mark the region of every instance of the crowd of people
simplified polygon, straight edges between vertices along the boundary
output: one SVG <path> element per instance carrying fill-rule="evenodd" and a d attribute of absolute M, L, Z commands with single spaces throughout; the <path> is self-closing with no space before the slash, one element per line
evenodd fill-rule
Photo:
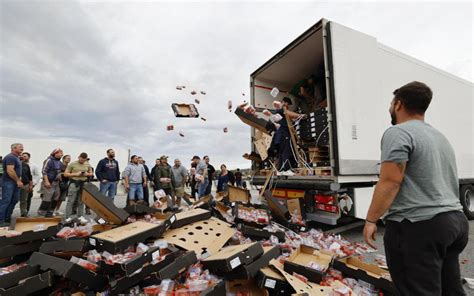
<path fill-rule="evenodd" d="M 179 159 L 175 159 L 173 165 L 168 164 L 168 156 L 164 155 L 157 159 L 154 167 L 150 170 L 142 157 L 133 154 L 123 172 L 121 171 L 113 149 L 107 149 L 105 158 L 101 159 L 94 170 L 87 153 L 81 152 L 76 161 L 71 161 L 71 155 L 64 154 L 63 149 L 55 148 L 43 163 L 41 168 L 31 161 L 31 153 L 25 152 L 22 143 L 13 143 L 11 147 L 11 153 L 0 159 L 2 163 L 0 174 L 0 195 L 0 227 L 9 225 L 14 209 L 19 202 L 21 216 L 26 217 L 30 215 L 30 208 L 35 186 L 39 190 L 41 202 L 36 215 L 47 217 L 64 215 L 66 218 L 90 214 L 90 210 L 83 204 L 81 197 L 84 184 L 94 180 L 99 181 L 99 191 L 112 200 L 116 197 L 119 184 L 122 180 L 127 196 L 127 205 L 142 204 L 150 205 L 150 195 L 156 200 L 155 192 L 162 190 L 169 197 L 170 207 L 174 211 L 178 210 L 188 187 L 192 200 L 210 194 L 215 180 L 217 183 L 217 192 L 226 192 L 229 184 L 241 187 L 246 187 L 240 168 L 233 172 L 227 169 L 225 164 L 221 164 L 219 175 L 210 161 L 209 156 L 200 157 L 196 155 L 191 158 L 191 166 L 189 170 L 183 165 Z M 65 213 L 59 211 L 63 202 L 66 202 Z M 150 188 L 154 191 L 150 194 Z"/>

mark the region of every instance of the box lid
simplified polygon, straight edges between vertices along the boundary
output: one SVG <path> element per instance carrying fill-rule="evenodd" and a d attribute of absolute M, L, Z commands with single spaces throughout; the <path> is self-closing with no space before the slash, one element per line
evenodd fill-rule
<path fill-rule="evenodd" d="M 103 218 L 107 222 L 120 225 L 124 223 L 130 215 L 126 211 L 115 206 L 112 199 L 108 198 L 100 192 L 96 186 L 90 183 L 85 183 L 83 188 L 82 195 L 82 200 L 84 204 L 93 210 L 99 217 Z"/>

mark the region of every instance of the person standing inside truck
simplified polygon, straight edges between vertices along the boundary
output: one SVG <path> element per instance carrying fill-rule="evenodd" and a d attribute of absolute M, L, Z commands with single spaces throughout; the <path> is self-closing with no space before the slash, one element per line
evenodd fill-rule
<path fill-rule="evenodd" d="M 95 173 L 100 183 L 100 192 L 107 196 L 114 201 L 117 191 L 117 185 L 120 178 L 120 173 L 118 161 L 115 158 L 115 151 L 112 149 L 108 149 L 106 152 L 107 156 L 98 162 Z"/>
<path fill-rule="evenodd" d="M 402 295 L 465 295 L 461 281 L 459 261 L 459 255 L 467 245 L 469 224 L 463 213 L 459 198 L 459 187 L 454 150 L 446 137 L 432 126 L 425 122 L 425 113 L 432 99 L 432 91 L 426 84 L 414 81 L 396 89 L 390 107 L 390 113 L 393 126 L 386 130 L 381 140 L 381 169 L 379 181 L 376 186 L 366 220 L 364 231 L 364 239 L 370 245 L 375 247 L 374 241 L 377 230 L 377 222 L 382 216 L 386 224 L 384 239 L 387 262 L 392 279 L 398 293 Z"/>
<path fill-rule="evenodd" d="M 311 75 L 309 78 L 301 80 L 293 86 L 289 93 L 294 99 L 297 110 L 304 114 L 308 114 L 318 109 L 326 106 L 326 91 L 323 70 L 319 70 L 318 75 Z"/>
<path fill-rule="evenodd" d="M 37 212 L 39 216 L 44 216 L 49 217 L 53 216 L 53 210 L 60 196 L 60 188 L 59 184 L 61 176 L 61 158 L 63 155 L 63 150 L 59 148 L 55 148 L 51 153 L 49 157 L 44 161 L 42 171 L 43 177 L 43 181 L 41 189 L 42 195 L 42 201 Z"/>
<path fill-rule="evenodd" d="M 82 152 L 79 156 L 77 161 L 71 162 L 67 167 L 64 173 L 64 177 L 70 178 L 70 184 L 68 190 L 66 209 L 66 218 L 72 217 L 73 213 L 73 204 L 77 201 L 77 214 L 79 217 L 84 215 L 85 208 L 81 197 L 84 184 L 87 182 L 89 177 L 93 177 L 93 171 L 91 166 L 88 161 L 88 156 L 86 152 Z"/>
<path fill-rule="evenodd" d="M 276 151 L 277 159 L 277 167 L 279 171 L 286 171 L 297 166 L 296 161 L 293 154 L 291 144 L 291 138 L 287 120 L 285 115 L 288 115 L 289 119 L 291 120 L 295 119 L 301 115 L 299 114 L 288 110 L 289 106 L 292 105 L 292 100 L 288 97 L 284 97 L 281 102 L 282 103 L 282 107 L 276 110 L 275 113 L 281 116 L 281 119 L 277 122 L 280 126 L 275 133 L 272 139 L 270 150 Z M 274 151 L 272 154 L 275 155 Z"/>

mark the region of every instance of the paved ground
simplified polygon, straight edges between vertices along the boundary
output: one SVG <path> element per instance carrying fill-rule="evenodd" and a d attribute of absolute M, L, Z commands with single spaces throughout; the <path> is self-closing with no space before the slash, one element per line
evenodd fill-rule
<path fill-rule="evenodd" d="M 460 258 L 460 262 L 463 262 L 463 260 L 467 260 L 467 262 L 461 265 L 461 271 L 462 277 L 474 278 L 474 221 L 470 221 L 469 242 L 463 253 L 461 254 Z M 358 227 L 347 231 L 342 233 L 344 237 L 351 241 L 363 241 L 362 232 L 362 228 Z M 118 195 L 115 202 L 117 206 L 121 207 L 125 206 L 126 199 L 122 187 L 121 189 L 119 185 L 119 190 Z M 377 239 L 377 244 L 379 248 L 380 253 L 384 254 L 383 243 L 383 239 L 384 227 L 379 227 Z M 41 199 L 37 196 L 35 196 L 32 201 L 31 210 L 30 215 L 35 215 L 37 209 L 38 209 Z M 20 215 L 19 210 L 19 206 L 17 206 L 14 212 L 13 216 L 16 217 Z M 474 296 L 474 290 L 469 290 L 465 285 L 466 293 Z M 64 202 L 61 207 L 61 211 L 64 212 L 65 210 L 66 202 Z M 256 192 L 252 192 L 252 195 L 255 199 L 256 195 Z"/>

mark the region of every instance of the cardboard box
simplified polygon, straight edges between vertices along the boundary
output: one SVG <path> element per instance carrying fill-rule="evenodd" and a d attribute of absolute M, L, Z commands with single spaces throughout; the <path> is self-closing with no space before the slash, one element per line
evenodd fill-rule
<path fill-rule="evenodd" d="M 126 211 L 115 206 L 112 199 L 108 198 L 100 192 L 96 186 L 90 183 L 85 183 L 83 189 L 82 196 L 82 200 L 84 204 L 90 208 L 100 217 L 106 221 L 110 223 L 120 225 L 124 223 L 130 215 Z"/>
<path fill-rule="evenodd" d="M 245 111 L 241 108 L 236 108 L 236 109 L 234 113 L 239 117 L 241 121 L 248 125 L 249 125 L 262 132 L 270 135 L 274 130 L 275 132 L 276 128 L 274 124 L 264 119 L 256 117 L 250 114 L 245 113 Z"/>
<path fill-rule="evenodd" d="M 294 213 L 295 213 L 301 216 L 302 214 L 302 199 L 298 198 L 293 198 L 295 199 L 288 199 L 287 202 L 287 206 L 288 210 L 290 213 L 290 215 Z"/>
<path fill-rule="evenodd" d="M 128 276 L 132 274 L 136 271 L 145 266 L 146 264 L 151 262 L 160 255 L 160 247 L 152 247 L 146 252 L 122 264 L 116 263 L 112 265 L 108 264 L 103 261 L 98 262 L 99 268 L 99 273 L 112 274 L 124 274 Z"/>
<path fill-rule="evenodd" d="M 304 276 L 310 281 L 316 283 L 320 283 L 323 279 L 327 272 L 327 270 L 330 266 L 332 262 L 333 258 L 332 254 L 322 252 L 311 247 L 302 245 L 292 253 L 286 260 L 284 264 L 284 271 L 285 271 L 291 274 L 294 272 Z M 308 263 L 313 262 L 326 268 L 322 271 L 309 267 Z"/>
<path fill-rule="evenodd" d="M 201 208 L 207 210 L 211 209 L 210 208 L 210 204 L 212 200 L 212 195 L 207 195 L 200 198 L 191 205 L 191 209 Z"/>
<path fill-rule="evenodd" d="M 151 215 L 161 222 L 164 227 L 165 227 L 165 231 L 169 229 L 176 220 L 177 219 L 175 214 L 173 213 L 164 213 L 158 212 Z"/>
<path fill-rule="evenodd" d="M 39 266 L 41 270 L 52 270 L 56 275 L 61 276 L 76 282 L 77 283 L 82 286 L 86 286 L 95 291 L 99 291 L 103 290 L 108 281 L 107 277 L 97 274 L 69 261 L 52 256 L 37 252 L 34 252 L 30 258 L 28 264 L 32 266 Z"/>
<path fill-rule="evenodd" d="M 163 268 L 158 271 L 158 272 L 160 279 L 173 279 L 177 277 L 181 272 L 185 271 L 188 267 L 197 262 L 198 262 L 195 251 L 191 251 L 177 257 L 172 263 L 167 265 Z"/>
<path fill-rule="evenodd" d="M 215 216 L 222 220 L 226 222 L 228 222 L 226 218 L 224 217 L 228 216 L 231 216 L 233 220 L 232 212 L 232 208 L 227 206 L 222 202 L 218 201 L 216 201 L 214 206 L 213 209 L 214 216 Z"/>
<path fill-rule="evenodd" d="M 267 291 L 266 289 L 263 289 L 257 286 L 255 281 L 253 280 L 233 280 L 231 281 L 226 281 L 226 289 L 228 294 L 226 295 L 239 295 L 262 296 L 268 296 L 270 295 Z"/>
<path fill-rule="evenodd" d="M 211 212 L 203 209 L 197 208 L 198 209 L 188 210 L 190 211 L 181 212 L 176 214 L 176 220 L 171 224 L 171 228 L 173 229 L 182 227 L 186 225 L 211 218 Z"/>
<path fill-rule="evenodd" d="M 171 229 L 164 233 L 163 238 L 170 243 L 189 251 L 195 251 L 197 255 L 201 257 L 204 254 L 214 254 L 218 252 L 235 233 L 235 229 L 231 228 L 231 225 L 212 216 L 210 219 L 194 223 L 175 229 Z"/>
<path fill-rule="evenodd" d="M 261 268 L 256 277 L 256 282 L 259 287 L 263 288 L 268 290 L 271 295 L 282 296 L 291 295 L 296 292 L 283 276 L 279 273 L 275 271 L 271 268 L 267 266 L 268 267 Z"/>
<path fill-rule="evenodd" d="M 341 271 L 344 275 L 365 281 L 386 292 L 393 294 L 395 294 L 395 288 L 393 282 L 383 277 L 383 274 L 388 274 L 389 272 L 377 266 L 378 265 L 363 262 L 356 257 L 349 257 L 335 260 L 334 259 L 333 268 Z"/>
<path fill-rule="evenodd" d="M 219 252 L 212 255 L 202 261 L 204 268 L 208 269 L 215 274 L 227 273 L 232 271 L 242 265 L 247 265 L 253 262 L 258 257 L 263 254 L 264 251 L 260 243 L 253 243 L 251 244 L 244 244 L 231 246 L 223 248 Z"/>
<path fill-rule="evenodd" d="M 38 240 L 37 241 L 29 242 L 21 244 L 15 245 L 9 245 L 1 247 L 0 248 L 0 259 L 9 258 L 11 258 L 19 255 L 28 254 L 33 252 L 38 251 L 43 242 L 44 241 Z"/>
<path fill-rule="evenodd" d="M 110 281 L 111 291 L 113 295 L 121 293 L 143 281 L 147 281 L 145 279 L 149 277 L 153 277 L 155 279 L 149 283 L 150 285 L 155 284 L 161 280 L 157 277 L 158 272 L 167 266 L 173 263 L 176 258 L 180 255 L 180 251 L 170 245 L 169 249 L 170 253 L 166 255 L 163 259 L 155 264 L 149 264 L 140 269 L 137 269 L 134 273 L 125 276 L 113 281 Z"/>
<path fill-rule="evenodd" d="M 261 268 L 268 266 L 270 261 L 277 258 L 281 254 L 280 250 L 278 246 L 272 247 L 263 247 L 264 253 L 252 262 L 248 264 L 241 265 L 231 272 L 224 277 L 227 279 L 251 279 L 255 278 Z"/>
<path fill-rule="evenodd" d="M 228 202 L 232 203 L 237 202 L 239 202 L 247 204 L 250 202 L 251 196 L 250 191 L 246 189 L 229 185 L 228 188 Z"/>
<path fill-rule="evenodd" d="M 140 242 L 143 242 L 151 238 L 159 238 L 165 230 L 165 226 L 141 221 L 132 223 L 90 236 L 89 241 L 90 244 L 99 251 L 107 251 L 111 253 L 121 252 L 133 245 Z"/>
<path fill-rule="evenodd" d="M 273 259 L 270 263 L 271 267 L 275 268 L 287 281 L 292 287 L 298 295 L 322 296 L 326 295 L 330 295 L 333 291 L 331 287 L 321 286 L 315 283 L 309 282 L 309 281 L 305 283 L 298 278 L 285 271 L 279 262 Z"/>
<path fill-rule="evenodd" d="M 173 111 L 175 115 L 175 117 L 180 117 L 195 118 L 199 117 L 199 113 L 198 110 L 194 104 L 177 103 L 173 103 L 172 106 Z"/>
<path fill-rule="evenodd" d="M 48 218 L 29 218 L 19 217 L 14 220 L 14 223 L 12 229 L 19 232 L 23 232 L 19 236 L 9 237 L 4 236 L 0 229 L 0 247 L 16 244 L 20 244 L 32 241 L 38 240 L 42 240 L 56 235 L 59 230 L 58 224 L 60 223 L 61 219 L 60 217 Z M 39 224 L 44 224 L 44 230 L 40 231 L 33 231 L 35 226 Z"/>
<path fill-rule="evenodd" d="M 41 272 L 40 267 L 24 266 L 16 271 L 2 276 L 0 276 L 0 295 L 5 296 L 9 296 L 28 295 L 33 293 L 38 292 L 46 288 L 51 287 L 54 283 L 54 273 L 51 271 Z"/>
<path fill-rule="evenodd" d="M 236 203 L 234 210 L 234 219 L 235 223 L 241 223 L 249 226 L 258 228 L 262 228 L 269 225 L 271 222 L 271 217 L 270 212 L 266 209 L 262 207 L 257 207 L 255 204 L 254 207 L 249 207 Z M 239 211 L 245 211 L 249 212 L 258 211 L 256 210 L 263 212 L 268 222 L 248 221 L 244 219 L 244 217 L 239 216 Z"/>
<path fill-rule="evenodd" d="M 200 296 L 219 296 L 226 295 L 226 288 L 225 281 L 220 281 L 219 283 L 214 286 L 209 288 L 205 290 L 200 293 Z"/>
<path fill-rule="evenodd" d="M 61 240 L 46 242 L 42 243 L 41 248 L 40 246 L 39 252 L 53 255 L 59 257 L 69 258 L 73 256 L 82 257 L 82 254 L 86 252 L 90 249 L 90 245 L 87 239 L 73 239 L 65 240 L 61 239 Z"/>
<path fill-rule="evenodd" d="M 271 211 L 272 215 L 273 218 L 281 224 L 285 225 L 291 217 L 289 210 L 283 205 L 279 202 L 277 198 L 273 197 L 269 189 L 264 192 L 264 197 Z"/>
<path fill-rule="evenodd" d="M 262 229 L 245 225 L 246 224 L 238 224 L 238 228 L 242 233 L 245 236 L 255 240 L 265 240 L 269 239 L 272 235 L 276 236 L 279 240 L 280 242 L 284 242 L 285 240 L 285 233 L 282 231 L 272 232 Z"/>
<path fill-rule="evenodd" d="M 137 204 L 135 205 L 130 205 L 125 207 L 124 209 L 128 214 L 133 215 L 150 215 L 158 212 L 162 212 L 161 210 L 157 209 L 144 205 Z"/>

